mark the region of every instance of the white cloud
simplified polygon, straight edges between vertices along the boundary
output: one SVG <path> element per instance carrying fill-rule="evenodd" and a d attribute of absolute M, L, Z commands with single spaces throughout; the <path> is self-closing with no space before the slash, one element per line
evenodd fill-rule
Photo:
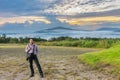
<path fill-rule="evenodd" d="M 74 15 L 82 13 L 94 12 L 98 12 L 107 11 L 115 9 L 120 9 L 120 0 L 61 0 L 61 2 L 56 4 L 55 3 L 53 8 L 48 8 L 50 9 L 45 10 L 45 12 L 50 13 L 64 15 Z"/>
<path fill-rule="evenodd" d="M 0 17 L 0 25 L 3 25 L 7 23 L 12 23 L 10 24 L 18 23 L 22 23 L 29 22 L 29 24 L 31 24 L 35 21 L 36 22 L 43 22 L 47 24 L 48 24 L 52 23 L 44 17 L 32 16 L 20 16 L 16 17 L 5 17 L 7 18 L 3 17 L 5 18 Z"/>
<path fill-rule="evenodd" d="M 120 17 L 116 16 L 106 16 L 102 17 L 92 17 L 78 18 L 59 18 L 61 17 L 57 18 L 60 22 L 65 23 L 67 23 L 71 25 L 95 25 L 100 24 L 106 22 L 120 22 Z"/>

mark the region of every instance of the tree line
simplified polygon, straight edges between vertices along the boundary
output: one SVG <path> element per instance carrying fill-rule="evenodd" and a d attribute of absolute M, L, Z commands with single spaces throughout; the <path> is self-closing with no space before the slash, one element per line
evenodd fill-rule
<path fill-rule="evenodd" d="M 119 44 L 120 42 L 120 38 L 114 38 L 116 39 L 112 38 L 88 38 L 90 37 L 85 38 L 81 37 L 81 38 L 64 37 L 50 38 L 52 39 L 46 40 L 48 39 L 43 39 L 39 37 L 40 38 L 33 38 L 36 43 L 40 45 L 49 46 L 61 46 L 76 47 L 86 47 L 91 48 L 89 47 L 100 48 L 108 48 L 115 44 Z M 0 35 L 0 43 L 22 43 L 20 44 L 28 43 L 28 40 L 31 38 L 25 37 L 26 38 L 21 37 L 17 38 L 7 37 L 6 36 L 4 33 L 1 37 Z"/>

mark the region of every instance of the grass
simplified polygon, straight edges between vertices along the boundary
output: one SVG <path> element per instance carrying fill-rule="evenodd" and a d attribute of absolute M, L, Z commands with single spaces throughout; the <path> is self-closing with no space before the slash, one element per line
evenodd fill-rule
<path fill-rule="evenodd" d="M 23 44 L 14 44 L 16 43 L 12 44 L 11 43 L 7 44 L 0 44 L 0 48 L 23 48 L 27 46 Z"/>
<path fill-rule="evenodd" d="M 105 70 L 104 69 L 112 74 L 119 75 L 120 73 L 120 45 L 115 45 L 117 46 L 114 46 L 108 49 L 103 50 L 98 52 L 94 52 L 83 54 L 78 56 L 79 60 L 86 64 L 91 66 L 91 68 L 101 69 Z"/>

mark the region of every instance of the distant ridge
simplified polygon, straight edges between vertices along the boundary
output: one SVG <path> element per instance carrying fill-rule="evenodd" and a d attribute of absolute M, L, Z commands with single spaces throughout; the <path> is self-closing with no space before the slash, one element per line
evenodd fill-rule
<path fill-rule="evenodd" d="M 47 29 L 45 30 L 75 30 L 77 29 L 73 29 L 64 27 L 58 26 L 60 27 L 56 27 Z"/>
<path fill-rule="evenodd" d="M 109 31 L 120 32 L 120 28 L 99 28 L 101 29 L 97 29 L 97 31 Z"/>

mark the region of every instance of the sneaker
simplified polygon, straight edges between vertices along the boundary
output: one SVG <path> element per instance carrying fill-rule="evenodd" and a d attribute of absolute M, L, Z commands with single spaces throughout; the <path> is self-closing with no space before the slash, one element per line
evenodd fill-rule
<path fill-rule="evenodd" d="M 41 78 L 44 78 L 43 74 L 42 73 Z"/>
<path fill-rule="evenodd" d="M 31 73 L 30 77 L 34 77 L 33 73 L 32 75 Z"/>

